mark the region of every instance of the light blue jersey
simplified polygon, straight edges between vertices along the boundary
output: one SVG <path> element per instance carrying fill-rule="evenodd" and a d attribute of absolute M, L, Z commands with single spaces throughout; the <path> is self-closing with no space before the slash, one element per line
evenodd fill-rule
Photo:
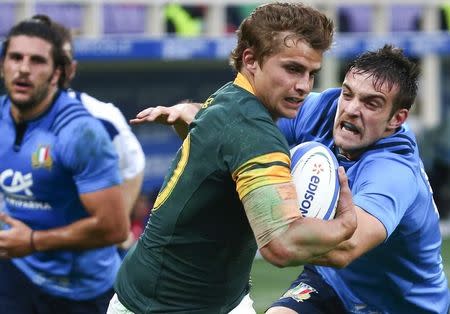
<path fill-rule="evenodd" d="M 34 230 L 43 230 L 65 226 L 88 216 L 80 201 L 79 194 L 93 192 L 120 184 L 121 180 L 118 172 L 117 157 L 110 139 L 101 123 L 89 114 L 79 101 L 68 96 L 63 90 L 57 96 L 54 102 L 47 111 L 37 118 L 17 126 L 10 115 L 11 104 L 8 98 L 0 97 L 0 191 L 4 193 L 6 212 L 13 217 L 22 221 Z M 13 263 L 34 283 L 42 288 L 48 294 L 79 300 L 91 299 L 111 289 L 120 261 L 116 247 L 110 246 L 105 248 L 85 250 L 58 250 L 35 253 L 26 257 L 12 259 Z"/>
<path fill-rule="evenodd" d="M 337 155 L 339 163 L 346 169 L 353 196 L 353 203 L 378 219 L 387 230 L 387 239 L 378 246 L 354 261 L 344 269 L 335 269 L 330 267 L 314 266 L 326 282 L 332 286 L 343 302 L 349 313 L 407 313 L 411 314 L 430 313 L 447 314 L 450 297 L 441 257 L 441 236 L 439 230 L 439 218 L 428 181 L 420 159 L 415 136 L 406 126 L 402 126 L 396 133 L 373 144 L 355 161 L 348 161 L 343 156 Z M 334 150 L 332 128 L 341 89 L 331 89 L 321 93 L 313 93 L 308 96 L 295 119 L 281 119 L 278 124 L 291 146 L 306 141 L 319 141 Z"/>

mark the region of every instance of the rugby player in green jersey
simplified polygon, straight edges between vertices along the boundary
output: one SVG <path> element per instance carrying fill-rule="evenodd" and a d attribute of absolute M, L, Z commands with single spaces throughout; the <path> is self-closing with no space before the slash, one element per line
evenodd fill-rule
<path fill-rule="evenodd" d="M 257 247 L 265 259 L 279 267 L 299 265 L 327 252 L 352 235 L 356 227 L 356 218 L 345 173 L 340 169 L 341 192 L 335 220 L 326 221 L 302 217 L 299 211 L 296 193 L 290 172 L 290 157 L 288 144 L 274 122 L 281 117 L 295 117 L 301 104 L 312 88 L 315 74 L 320 69 L 323 52 L 329 48 L 332 41 L 333 22 L 316 10 L 298 3 L 271 3 L 257 8 L 239 27 L 237 45 L 231 56 L 231 64 L 238 73 L 235 80 L 226 84 L 207 99 L 191 124 L 182 145 L 175 158 L 156 201 L 148 224 L 137 244 L 124 259 L 115 284 L 116 294 L 110 302 L 108 313 L 190 313 L 202 314 L 223 313 L 255 313 L 249 295 L 249 274 Z M 147 121 L 145 114 L 134 122 Z"/>

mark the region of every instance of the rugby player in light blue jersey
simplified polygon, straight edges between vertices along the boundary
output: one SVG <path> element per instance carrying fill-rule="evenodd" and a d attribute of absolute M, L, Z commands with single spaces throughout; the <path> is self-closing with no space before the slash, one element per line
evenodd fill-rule
<path fill-rule="evenodd" d="M 335 151 L 339 164 L 346 169 L 358 218 L 358 227 L 352 238 L 327 254 L 310 262 L 321 266 L 307 266 L 282 297 L 268 309 L 267 314 L 310 313 L 408 313 L 412 314 L 431 313 L 447 314 L 449 309 L 449 291 L 442 263 L 438 212 L 433 200 L 432 192 L 419 154 L 415 136 L 404 122 L 415 99 L 419 72 L 414 64 L 403 55 L 402 51 L 391 46 L 386 46 L 376 51 L 365 53 L 350 63 L 342 88 L 330 89 L 320 93 L 312 93 L 308 96 L 295 119 L 280 119 L 279 126 L 291 145 L 307 141 L 319 141 Z"/>
<path fill-rule="evenodd" d="M 62 49 L 62 39 L 51 27 L 51 21 L 31 19 L 19 23 L 10 30 L 2 48 L 2 69 L 7 95 L 0 98 L 0 188 L 5 197 L 5 212 L 0 217 L 5 226 L 0 232 L 0 308 L 2 313 L 28 314 L 55 313 L 105 313 L 108 302 L 113 292 L 112 285 L 121 260 L 113 244 L 124 241 L 128 235 L 129 222 L 120 191 L 120 178 L 116 154 L 107 133 L 99 121 L 90 114 L 78 100 L 72 98 L 62 89 L 65 78 L 65 67 L 67 60 Z"/>

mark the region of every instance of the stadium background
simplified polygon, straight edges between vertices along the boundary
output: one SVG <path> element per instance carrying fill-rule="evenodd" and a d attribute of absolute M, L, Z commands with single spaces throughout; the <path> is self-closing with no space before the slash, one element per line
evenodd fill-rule
<path fill-rule="evenodd" d="M 261 1 L 243 0 L 182 0 L 176 1 L 154 0 L 0 0 L 0 40 L 14 23 L 37 13 L 43 13 L 71 28 L 75 35 L 75 55 L 80 64 L 73 85 L 75 89 L 87 92 L 103 100 L 112 102 L 121 109 L 127 118 L 131 118 L 139 111 L 149 106 L 170 105 L 184 99 L 203 100 L 225 82 L 233 79 L 234 75 L 227 63 L 227 57 L 235 42 L 233 32 L 243 17 Z M 365 50 L 379 47 L 386 42 L 400 46 L 421 65 L 423 72 L 418 100 L 410 118 L 410 123 L 418 135 L 427 171 L 431 169 L 436 156 L 450 165 L 450 0 L 307 0 L 302 1 L 323 10 L 336 21 L 338 31 L 332 50 L 326 54 L 322 71 L 317 78 L 315 88 L 319 90 L 339 85 L 346 60 Z M 147 159 L 143 192 L 152 193 L 159 187 L 172 158 L 180 143 L 170 128 L 157 125 L 148 125 L 133 128 L 143 146 Z M 261 260 L 256 260 L 253 272 L 255 287 L 253 295 L 259 312 L 272 300 L 278 297 L 287 284 L 301 269 L 277 269 Z M 450 274 L 450 239 L 448 235 L 442 246 L 447 276 Z M 445 196 L 450 201 L 450 188 L 447 183 Z M 448 180 L 450 175 L 447 171 L 441 175 Z"/>

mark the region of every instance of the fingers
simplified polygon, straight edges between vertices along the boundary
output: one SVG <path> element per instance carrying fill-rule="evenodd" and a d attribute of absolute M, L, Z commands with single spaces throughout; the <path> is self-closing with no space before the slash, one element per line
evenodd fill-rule
<path fill-rule="evenodd" d="M 348 180 L 348 178 L 343 167 L 339 165 L 338 171 L 340 186 L 340 194 L 339 201 L 343 201 L 347 203 L 348 203 L 349 197 L 351 202 L 351 191 L 349 187 Z M 344 204 L 348 206 L 352 204 Z M 344 195 L 347 197 L 342 197 Z"/>
<path fill-rule="evenodd" d="M 341 165 L 338 169 L 339 178 L 340 186 L 339 199 L 336 211 L 336 217 L 339 217 L 342 221 L 346 237 L 350 237 L 356 229 L 357 225 L 356 213 L 354 207 L 352 199 L 352 193 L 349 186 L 347 176 L 343 167 Z"/>
<path fill-rule="evenodd" d="M 339 198 L 336 211 L 337 209 L 336 216 L 340 216 L 345 214 L 345 212 L 350 211 L 353 207 L 352 194 L 348 184 L 348 179 L 344 169 L 341 165 L 338 169 L 339 180 L 340 184 Z"/>
<path fill-rule="evenodd" d="M 138 113 L 135 119 L 131 119 L 130 122 L 132 124 L 140 124 L 146 122 L 155 122 L 172 125 L 180 118 L 181 112 L 175 107 L 170 107 L 158 106 L 154 107 L 148 108 Z"/>
<path fill-rule="evenodd" d="M 16 220 L 4 212 L 0 212 L 0 221 L 4 222 L 5 223 L 10 225 L 14 225 L 14 224 Z"/>

